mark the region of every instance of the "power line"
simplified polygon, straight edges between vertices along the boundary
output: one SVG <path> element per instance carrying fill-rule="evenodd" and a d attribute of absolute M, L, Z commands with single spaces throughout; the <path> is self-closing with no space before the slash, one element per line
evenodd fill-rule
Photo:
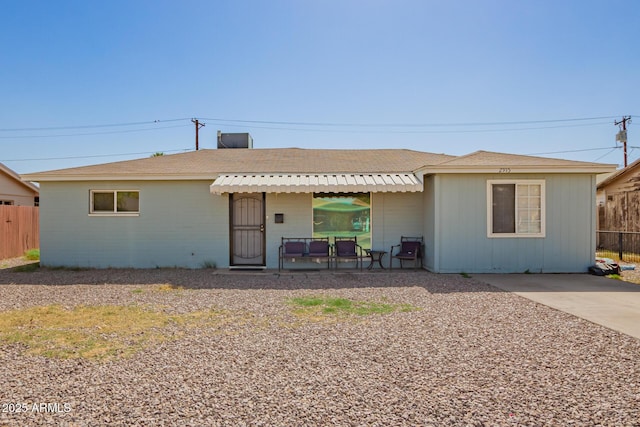
<path fill-rule="evenodd" d="M 601 156 L 595 159 L 594 162 L 596 162 L 612 153 L 614 151 L 620 147 L 614 147 L 614 148 Z"/>
<path fill-rule="evenodd" d="M 346 129 L 318 129 L 292 128 L 273 126 L 238 125 L 233 123 L 218 123 L 218 125 L 224 125 L 249 129 L 259 129 L 283 131 L 304 132 L 333 133 L 370 134 L 440 134 L 463 133 L 484 133 L 507 132 L 551 129 L 594 126 L 609 125 L 611 122 L 603 122 L 550 126 L 527 127 L 521 128 L 483 129 L 439 130 L 368 130 Z M 0 136 L 0 139 L 35 139 L 102 135 L 132 133 L 151 131 L 190 126 L 188 123 L 183 125 L 165 126 L 152 128 L 111 131 L 97 132 L 89 132 L 60 134 Z M 200 125 L 205 124 L 199 121 Z"/>
<path fill-rule="evenodd" d="M 601 116 L 599 117 L 576 118 L 562 119 L 540 120 L 514 121 L 490 122 L 463 122 L 441 123 L 346 123 L 324 122 L 305 122 L 273 121 L 250 120 L 236 119 L 210 118 L 200 118 L 204 120 L 219 122 L 247 123 L 262 124 L 286 125 L 307 126 L 356 127 L 432 127 L 471 126 L 488 126 L 511 125 L 535 124 L 564 122 L 587 121 L 609 119 L 615 118 L 619 116 Z"/>
<path fill-rule="evenodd" d="M 135 126 L 179 121 L 188 120 L 187 118 L 181 118 L 179 119 L 168 119 L 158 120 L 139 122 L 130 122 L 109 124 L 89 125 L 64 126 L 48 127 L 20 128 L 0 128 L 0 132 L 14 132 L 31 131 L 54 130 L 88 129 L 89 128 L 115 127 L 128 126 Z"/>
<path fill-rule="evenodd" d="M 604 147 L 602 148 L 578 149 L 574 150 L 570 150 L 556 151 L 548 152 L 530 153 L 525 155 L 542 155 L 553 154 L 572 153 L 579 152 L 598 151 L 602 150 L 615 149 L 620 147 Z"/>
<path fill-rule="evenodd" d="M 70 137 L 81 136 L 103 135 L 112 134 L 132 133 L 149 131 L 153 131 L 172 128 L 185 127 L 191 125 L 186 124 L 184 125 L 164 126 L 155 128 L 137 129 L 116 131 L 96 132 L 81 133 L 67 134 L 43 135 L 30 135 L 8 136 L 0 136 L 0 139 L 22 139 L 45 138 Z"/>
<path fill-rule="evenodd" d="M 206 120 L 214 122 L 283 125 L 306 126 L 347 127 L 450 127 L 487 126 L 539 124 L 550 123 L 571 122 L 601 120 L 615 118 L 619 116 L 599 116 L 597 117 L 569 118 L 542 120 L 506 121 L 486 122 L 462 122 L 440 123 L 356 123 L 316 122 L 275 121 L 257 120 L 214 118 L 198 118 L 201 120 Z M 166 119 L 147 121 L 100 124 L 44 127 L 14 128 L 0 128 L 0 132 L 19 132 L 53 130 L 66 130 L 117 127 L 136 126 L 190 120 L 190 118 L 174 118 L 172 119 Z"/>
<path fill-rule="evenodd" d="M 291 128 L 284 127 L 245 125 L 239 125 L 231 123 L 218 123 L 218 125 L 223 125 L 239 127 L 246 129 L 260 129 L 284 131 L 305 132 L 334 133 L 372 134 L 439 134 L 462 133 L 484 133 L 507 132 L 550 129 L 567 128 L 593 126 L 610 125 L 609 121 L 605 122 L 567 125 L 547 126 L 516 128 L 488 129 L 441 130 L 371 130 L 319 129 Z"/>

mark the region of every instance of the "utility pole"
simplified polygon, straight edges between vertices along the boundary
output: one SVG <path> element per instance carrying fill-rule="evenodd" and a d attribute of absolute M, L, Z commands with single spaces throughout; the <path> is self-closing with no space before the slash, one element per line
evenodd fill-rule
<path fill-rule="evenodd" d="M 203 123 L 199 123 L 199 120 L 197 119 L 191 119 L 192 123 L 196 124 L 195 125 L 195 146 L 196 151 L 199 150 L 199 139 L 198 137 L 199 133 L 199 129 L 205 126 L 205 124 Z"/>
<path fill-rule="evenodd" d="M 614 121 L 614 125 L 619 126 L 620 130 L 616 136 L 616 141 L 620 141 L 623 143 L 624 161 L 624 167 L 627 167 L 627 133 L 626 124 L 631 121 L 631 116 L 623 116 L 622 120 L 618 121 Z"/>

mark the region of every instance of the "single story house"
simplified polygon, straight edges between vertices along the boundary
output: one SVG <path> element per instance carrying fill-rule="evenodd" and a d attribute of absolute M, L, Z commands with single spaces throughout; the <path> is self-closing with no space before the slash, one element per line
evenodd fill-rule
<path fill-rule="evenodd" d="M 596 174 L 615 171 L 614 165 L 480 151 L 460 157 L 401 149 L 374 149 L 368 150 L 219 148 L 24 175 L 24 179 L 41 183 L 41 263 L 47 266 L 108 267 L 196 267 L 215 264 L 219 268 L 277 268 L 281 237 L 355 236 L 364 248 L 388 250 L 404 236 L 424 236 L 424 268 L 439 273 L 525 272 L 584 272 L 593 262 L 595 250 L 596 201 Z"/>
<path fill-rule="evenodd" d="M 30 182 L 23 181 L 18 173 L 0 163 L 0 205 L 31 206 L 38 206 L 39 200 L 39 188 Z"/>

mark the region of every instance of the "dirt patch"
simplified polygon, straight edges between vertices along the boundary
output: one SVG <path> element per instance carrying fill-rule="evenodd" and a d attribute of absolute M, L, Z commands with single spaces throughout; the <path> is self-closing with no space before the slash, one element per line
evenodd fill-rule
<path fill-rule="evenodd" d="M 38 263 L 38 260 L 28 260 L 23 257 L 19 257 L 15 258 L 11 258 L 5 259 L 0 260 L 0 270 L 5 269 L 9 269 L 25 265 Z"/>

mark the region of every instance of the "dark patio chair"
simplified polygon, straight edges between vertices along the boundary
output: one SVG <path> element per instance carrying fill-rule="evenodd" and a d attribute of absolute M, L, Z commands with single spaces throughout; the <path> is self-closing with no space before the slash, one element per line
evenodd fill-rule
<path fill-rule="evenodd" d="M 283 241 L 283 242 L 279 249 L 279 271 L 284 267 L 284 260 L 291 259 L 300 258 L 305 255 L 306 245 L 304 241 Z"/>
<path fill-rule="evenodd" d="M 308 256 L 310 258 L 327 259 L 327 267 L 330 268 L 331 259 L 329 241 L 327 237 L 326 239 L 316 240 L 312 240 L 309 242 L 308 249 L 309 249 Z"/>
<path fill-rule="evenodd" d="M 339 260 L 353 260 L 356 264 L 357 269 L 360 264 L 360 270 L 362 270 L 363 256 L 361 246 L 357 244 L 357 236 L 352 237 L 334 237 L 334 256 L 336 269 L 337 269 Z"/>
<path fill-rule="evenodd" d="M 393 260 L 397 258 L 400 262 L 400 267 L 403 268 L 403 261 L 413 261 L 415 270 L 418 266 L 423 267 L 424 245 L 422 236 L 418 237 L 413 237 L 401 236 L 401 244 L 392 246 L 390 252 L 390 269 L 393 269 Z M 395 254 L 393 248 L 397 248 Z"/>

